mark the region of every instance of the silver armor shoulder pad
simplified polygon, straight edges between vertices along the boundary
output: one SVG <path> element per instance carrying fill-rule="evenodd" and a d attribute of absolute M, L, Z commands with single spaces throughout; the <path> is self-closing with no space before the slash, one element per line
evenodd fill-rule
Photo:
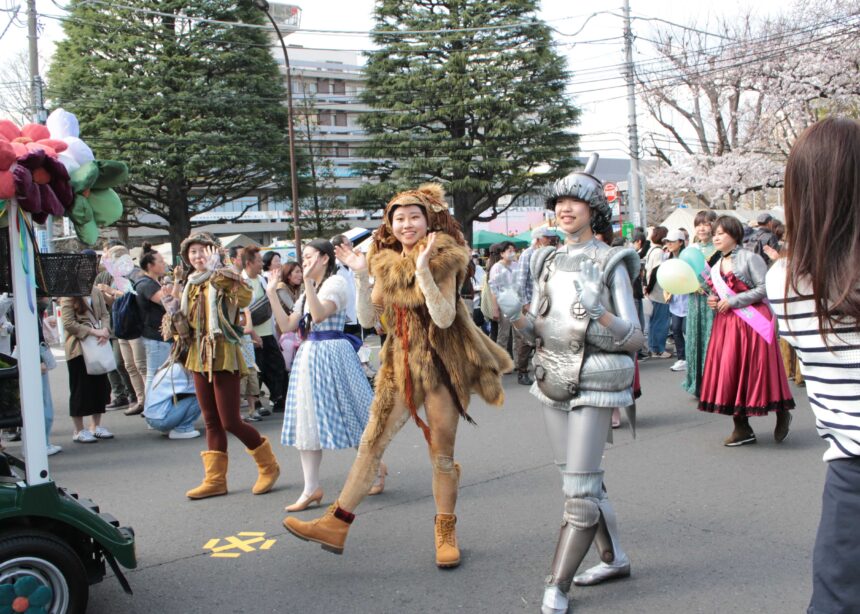
<path fill-rule="evenodd" d="M 530 269 L 532 277 L 535 281 L 539 279 L 547 259 L 556 252 L 556 248 L 551 246 L 547 246 L 534 250 L 530 258 Z"/>
<path fill-rule="evenodd" d="M 631 282 L 639 275 L 641 265 L 641 261 L 638 254 L 634 249 L 627 247 L 613 247 L 606 251 L 602 256 L 600 264 L 603 271 L 603 277 L 604 283 L 608 284 L 616 266 L 622 263 L 627 271 Z"/>

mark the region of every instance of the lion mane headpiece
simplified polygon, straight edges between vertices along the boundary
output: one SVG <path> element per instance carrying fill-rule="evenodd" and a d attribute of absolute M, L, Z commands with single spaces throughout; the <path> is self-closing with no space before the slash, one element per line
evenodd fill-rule
<path fill-rule="evenodd" d="M 375 250 L 392 249 L 400 251 L 401 247 L 392 230 L 392 222 L 393 212 L 397 207 L 415 205 L 421 207 L 428 222 L 428 232 L 442 232 L 452 237 L 461 245 L 467 245 L 460 226 L 454 217 L 450 214 L 443 187 L 436 183 L 428 183 L 420 186 L 416 189 L 401 192 L 395 195 L 387 204 L 384 211 L 384 223 L 375 230 L 373 236 Z"/>

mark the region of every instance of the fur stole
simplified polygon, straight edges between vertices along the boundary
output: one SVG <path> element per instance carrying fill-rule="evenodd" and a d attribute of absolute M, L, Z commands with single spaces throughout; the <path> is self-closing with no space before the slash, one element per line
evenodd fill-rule
<path fill-rule="evenodd" d="M 440 328 L 430 319 L 426 300 L 415 277 L 415 261 L 418 251 L 424 246 L 424 240 L 410 253 L 405 255 L 392 249 L 371 250 L 368 256 L 369 272 L 374 279 L 372 300 L 389 328 L 389 335 L 380 355 L 382 365 L 376 379 L 376 394 L 371 412 L 376 419 L 376 432 L 372 434 L 373 439 L 380 434 L 397 396 L 406 397 L 405 382 L 408 368 L 412 384 L 412 398 L 416 407 L 423 403 L 427 393 L 443 387 L 449 391 L 453 402 L 451 411 L 458 411 L 468 419 L 466 412 L 472 392 L 477 392 L 487 403 L 500 406 L 505 400 L 500 375 L 512 370 L 513 364 L 507 353 L 484 334 L 473 322 L 470 309 L 459 297 L 459 290 L 465 278 L 470 251 L 448 235 L 441 233 L 436 237 L 434 254 L 430 257 L 429 269 L 438 286 L 452 287 L 456 301 L 456 315 L 450 327 Z M 408 349 L 405 356 L 402 341 L 395 326 L 399 313 L 403 321 L 402 328 L 408 336 Z"/>

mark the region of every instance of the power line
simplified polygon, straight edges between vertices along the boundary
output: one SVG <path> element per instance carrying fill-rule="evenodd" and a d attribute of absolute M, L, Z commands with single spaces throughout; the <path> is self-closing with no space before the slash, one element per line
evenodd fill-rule
<path fill-rule="evenodd" d="M 566 34 L 548 25 L 544 20 L 534 19 L 534 20 L 505 24 L 459 28 L 416 30 L 381 30 L 359 31 L 315 29 L 294 29 L 293 33 L 301 33 L 323 35 L 350 36 L 409 36 L 419 34 L 444 34 L 460 32 L 471 32 L 490 31 L 535 26 L 544 26 L 562 36 L 575 36 L 582 28 L 573 34 Z M 269 25 L 250 24 L 243 22 L 233 22 L 173 13 L 164 12 L 99 0 L 88 0 L 87 4 L 98 4 L 109 8 L 125 10 L 136 13 L 167 17 L 192 22 L 208 23 L 233 27 L 248 27 L 270 31 L 274 29 Z M 587 16 L 586 23 L 595 16 L 602 14 L 611 14 L 611 11 L 600 11 Z M 61 6 L 53 0 L 54 4 L 63 10 L 69 11 L 70 7 Z"/>
<path fill-rule="evenodd" d="M 16 19 L 21 6 L 19 5 L 10 9 L 1 9 L 5 12 L 10 12 L 11 15 L 7 24 L 0 35 L 0 41 L 3 38 Z"/>

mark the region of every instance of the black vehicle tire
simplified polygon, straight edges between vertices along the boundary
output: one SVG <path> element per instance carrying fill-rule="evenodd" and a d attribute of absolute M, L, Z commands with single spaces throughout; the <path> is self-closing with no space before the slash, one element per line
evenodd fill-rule
<path fill-rule="evenodd" d="M 51 588 L 54 596 L 52 601 L 46 609 L 50 614 L 84 614 L 88 601 L 89 585 L 85 568 L 78 554 L 64 541 L 49 533 L 28 529 L 0 534 L 0 583 L 13 582 L 16 578 L 27 575 L 35 577 L 43 583 Z"/>

